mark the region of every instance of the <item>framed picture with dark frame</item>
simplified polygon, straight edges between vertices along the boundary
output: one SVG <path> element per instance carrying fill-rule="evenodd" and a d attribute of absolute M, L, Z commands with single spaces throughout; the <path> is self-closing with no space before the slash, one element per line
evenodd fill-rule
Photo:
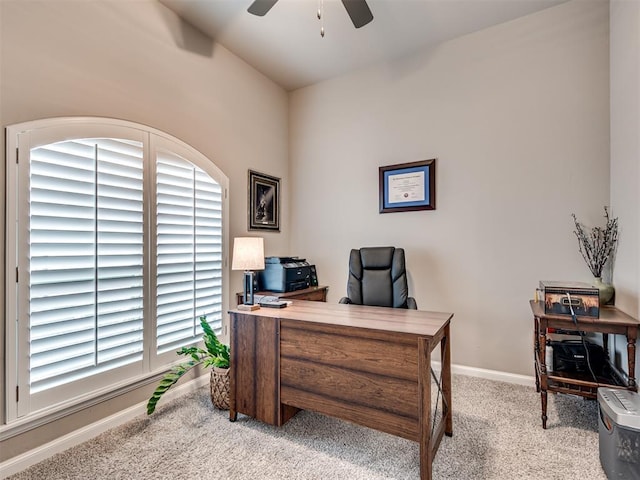
<path fill-rule="evenodd" d="M 279 202 L 280 188 L 280 179 L 275 177 L 251 170 L 249 170 L 248 179 L 248 220 L 249 230 L 259 230 L 280 231 Z"/>
<path fill-rule="evenodd" d="M 436 159 L 379 167 L 379 213 L 400 212 L 435 209 L 435 173 Z"/>

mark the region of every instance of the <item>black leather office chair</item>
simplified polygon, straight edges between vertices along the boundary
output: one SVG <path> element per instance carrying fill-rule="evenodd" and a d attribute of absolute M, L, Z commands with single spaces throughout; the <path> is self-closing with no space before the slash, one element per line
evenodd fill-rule
<path fill-rule="evenodd" d="M 347 296 L 340 299 L 339 303 L 417 309 L 415 298 L 408 296 L 408 287 L 406 273 L 404 249 L 392 247 L 366 247 L 359 249 L 351 249 L 349 263 L 349 275 L 347 287 Z"/>

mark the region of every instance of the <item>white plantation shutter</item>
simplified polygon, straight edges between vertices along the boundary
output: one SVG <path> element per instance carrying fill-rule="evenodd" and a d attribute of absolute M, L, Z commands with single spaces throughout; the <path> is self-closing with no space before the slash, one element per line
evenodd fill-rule
<path fill-rule="evenodd" d="M 142 143 L 112 139 L 83 139 L 60 142 L 32 149 L 30 159 L 29 263 L 30 283 L 30 389 L 34 393 L 142 359 L 143 299 L 143 206 Z"/>
<path fill-rule="evenodd" d="M 222 203 L 221 186 L 199 168 L 175 154 L 158 149 L 157 158 L 157 237 L 156 241 L 157 263 L 157 349 L 159 354 L 191 343 L 202 333 L 198 318 L 204 315 L 215 330 L 220 330 L 222 319 Z"/>
<path fill-rule="evenodd" d="M 7 225 L 5 319 L 7 365 L 16 366 L 6 370 L 6 416 L 8 424 L 33 414 L 48 415 L 136 388 L 183 359 L 174 353 L 179 347 L 201 343 L 202 335 L 198 317 L 205 315 L 218 334 L 222 329 L 228 271 L 226 264 L 227 177 L 204 156 L 178 139 L 146 126 L 120 120 L 89 117 L 72 117 L 34 121 L 7 127 Z"/>
<path fill-rule="evenodd" d="M 195 271 L 196 283 L 195 287 L 196 307 L 196 314 L 200 315 L 205 314 L 209 323 L 216 332 L 220 332 L 222 327 L 222 295 L 223 261 L 222 199 L 222 187 L 208 175 L 200 169 L 196 167 L 196 256 Z"/>

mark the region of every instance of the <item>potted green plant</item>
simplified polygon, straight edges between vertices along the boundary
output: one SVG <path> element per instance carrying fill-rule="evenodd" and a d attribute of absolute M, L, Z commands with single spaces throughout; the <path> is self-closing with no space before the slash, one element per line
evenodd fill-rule
<path fill-rule="evenodd" d="M 229 409 L 229 385 L 230 347 L 221 343 L 208 323 L 205 316 L 201 316 L 200 321 L 203 331 L 204 349 L 196 346 L 184 347 L 177 351 L 178 355 L 190 356 L 189 360 L 174 367 L 164 376 L 148 401 L 147 406 L 147 414 L 151 415 L 155 411 L 156 405 L 164 393 L 189 371 L 196 366 L 212 367 L 210 382 L 211 396 L 213 405 L 220 409 Z"/>

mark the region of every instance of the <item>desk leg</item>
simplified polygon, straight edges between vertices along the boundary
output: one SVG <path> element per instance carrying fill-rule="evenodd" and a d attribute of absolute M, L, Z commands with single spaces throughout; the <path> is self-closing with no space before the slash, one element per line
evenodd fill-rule
<path fill-rule="evenodd" d="M 534 370 L 535 376 L 536 392 L 539 393 L 540 391 L 540 380 L 538 368 L 537 359 L 539 348 L 538 340 L 539 325 L 538 318 L 534 317 Z"/>
<path fill-rule="evenodd" d="M 444 336 L 441 342 L 442 380 L 443 404 L 443 408 L 446 408 L 444 419 L 445 423 L 445 435 L 451 437 L 453 433 L 452 420 L 452 389 L 451 366 L 450 328 L 449 323 L 445 328 Z"/>
<path fill-rule="evenodd" d="M 540 379 L 541 383 L 540 387 L 542 412 L 541 416 L 543 427 L 543 429 L 546 429 L 547 417 L 547 377 L 546 354 L 547 332 L 547 323 L 537 319 L 538 339 L 538 359 L 540 367 Z"/>
<path fill-rule="evenodd" d="M 233 377 L 233 369 L 230 373 L 231 376 L 230 381 L 229 404 L 229 421 L 234 422 L 237 420 L 236 397 L 235 393 L 236 383 L 235 377 Z"/>
<path fill-rule="evenodd" d="M 229 421 L 233 422 L 237 421 L 236 385 L 237 385 L 236 371 L 235 367 L 229 371 L 230 378 L 229 376 Z M 230 319 L 230 325 L 231 361 L 231 365 L 237 365 L 237 359 L 236 350 L 238 346 L 234 344 L 237 318 L 233 314 Z M 240 303 L 240 299 L 238 299 L 238 303 Z"/>
<path fill-rule="evenodd" d="M 433 440 L 431 436 L 432 425 L 431 412 L 431 351 L 429 339 L 421 338 L 418 341 L 419 392 L 420 396 L 419 413 L 418 419 L 420 427 L 419 439 L 420 449 L 420 480 L 432 480 L 432 469 L 433 453 L 432 444 Z"/>

